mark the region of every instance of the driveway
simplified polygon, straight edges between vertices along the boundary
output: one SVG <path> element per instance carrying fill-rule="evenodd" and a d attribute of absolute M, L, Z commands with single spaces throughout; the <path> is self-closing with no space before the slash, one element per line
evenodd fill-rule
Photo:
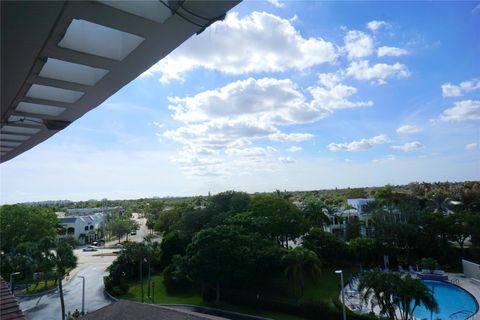
<path fill-rule="evenodd" d="M 97 251 L 91 252 L 83 252 L 81 248 L 73 251 L 78 258 L 77 267 L 64 279 L 63 286 L 66 313 L 73 312 L 77 309 L 81 312 L 82 302 L 82 280 L 79 276 L 85 276 L 85 311 L 90 312 L 98 309 L 111 303 L 111 299 L 105 295 L 104 288 L 103 277 L 107 274 L 106 269 L 114 260 L 117 256 L 98 256 L 102 253 L 111 253 L 118 250 L 101 248 Z M 20 307 L 25 313 L 28 319 L 43 320 L 54 320 L 61 319 L 61 307 L 58 289 L 52 292 L 34 297 L 25 297 L 20 300 Z M 129 240 L 141 242 L 148 233 L 145 223 L 147 219 L 139 218 L 137 214 L 133 217 L 139 222 L 140 228 L 135 236 L 129 236 Z"/>

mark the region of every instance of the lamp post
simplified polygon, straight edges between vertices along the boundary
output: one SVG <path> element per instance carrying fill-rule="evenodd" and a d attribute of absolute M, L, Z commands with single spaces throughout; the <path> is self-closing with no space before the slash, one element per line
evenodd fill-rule
<path fill-rule="evenodd" d="M 346 320 L 346 314 L 345 299 L 344 294 L 343 277 L 343 270 L 335 270 L 335 273 L 340 274 L 341 291 L 342 299 L 342 304 L 343 320 Z"/>
<path fill-rule="evenodd" d="M 21 274 L 19 273 L 21 272 L 13 272 L 15 273 L 11 273 L 10 276 L 10 289 L 13 295 L 14 291 L 14 288 L 13 277 Z"/>
<path fill-rule="evenodd" d="M 77 277 L 82 278 L 82 313 L 84 316 L 85 312 L 85 277 L 83 276 L 79 276 Z"/>

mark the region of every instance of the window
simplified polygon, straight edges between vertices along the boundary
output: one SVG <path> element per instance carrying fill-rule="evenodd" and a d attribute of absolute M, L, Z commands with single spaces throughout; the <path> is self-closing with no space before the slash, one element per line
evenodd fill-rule
<path fill-rule="evenodd" d="M 85 226 L 85 231 L 89 230 L 88 229 L 88 226 Z"/>
<path fill-rule="evenodd" d="M 90 230 L 93 230 L 93 225 L 91 225 L 90 228 Z"/>

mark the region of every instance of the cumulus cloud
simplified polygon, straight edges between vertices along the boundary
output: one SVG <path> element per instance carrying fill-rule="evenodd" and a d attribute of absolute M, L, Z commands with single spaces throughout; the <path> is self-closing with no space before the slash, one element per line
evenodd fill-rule
<path fill-rule="evenodd" d="M 293 153 L 298 152 L 302 150 L 302 147 L 294 146 L 293 146 L 289 148 L 288 147 L 287 151 Z"/>
<path fill-rule="evenodd" d="M 269 4 L 270 2 L 274 7 L 278 8 L 282 8 L 284 7 L 284 3 L 283 3 L 278 0 L 268 0 Z"/>
<path fill-rule="evenodd" d="M 296 161 L 296 160 L 290 157 L 280 157 L 277 159 L 281 162 L 286 164 L 291 163 L 295 163 Z"/>
<path fill-rule="evenodd" d="M 386 79 L 393 78 L 402 78 L 409 77 L 410 73 L 408 69 L 405 65 L 399 63 L 391 64 L 387 64 L 381 63 L 370 66 L 368 61 L 365 60 L 361 61 L 353 61 L 346 70 L 346 74 L 358 80 L 371 80 L 375 81 L 380 84 L 386 83 Z"/>
<path fill-rule="evenodd" d="M 367 23 L 366 27 L 372 31 L 376 31 L 383 27 L 390 27 L 390 24 L 384 21 L 380 21 L 374 20 Z"/>
<path fill-rule="evenodd" d="M 405 55 L 406 55 L 409 53 L 404 49 L 396 47 L 382 46 L 377 49 L 377 56 L 380 57 L 388 56 L 397 57 Z"/>
<path fill-rule="evenodd" d="M 310 94 L 314 97 L 313 104 L 317 109 L 331 110 L 340 109 L 354 108 L 359 107 L 368 107 L 373 106 L 373 101 L 365 101 L 353 102 L 347 99 L 349 97 L 357 93 L 357 89 L 353 87 L 345 85 L 340 83 L 335 85 L 331 87 L 318 87 L 310 88 Z"/>
<path fill-rule="evenodd" d="M 474 150 L 478 149 L 479 145 L 478 143 L 470 143 L 466 145 L 465 148 L 465 149 L 470 150 Z"/>
<path fill-rule="evenodd" d="M 422 131 L 422 129 L 411 125 L 404 125 L 397 128 L 396 132 L 399 133 L 406 134 L 417 133 Z"/>
<path fill-rule="evenodd" d="M 424 147 L 425 146 L 421 143 L 417 141 L 412 141 L 414 142 L 409 142 L 402 145 L 398 145 L 392 146 L 392 149 L 400 150 L 406 152 L 408 152 L 416 150 Z"/>
<path fill-rule="evenodd" d="M 453 85 L 450 83 L 446 83 L 441 86 L 442 90 L 442 93 L 443 97 L 455 97 L 462 96 L 467 93 L 474 90 L 480 89 L 480 80 L 476 79 L 472 79 L 472 80 L 462 82 L 458 85 Z"/>
<path fill-rule="evenodd" d="M 345 46 L 345 50 L 347 51 L 347 55 L 349 59 L 355 59 L 362 58 L 370 56 L 373 52 L 374 48 L 374 43 L 372 38 L 368 35 L 363 32 L 356 30 L 351 30 L 347 32 L 344 38 Z"/>
<path fill-rule="evenodd" d="M 385 134 L 381 134 L 368 139 L 362 139 L 357 141 L 353 141 L 348 143 L 330 143 L 327 147 L 330 151 L 334 152 L 341 151 L 360 151 L 367 150 L 372 148 L 376 145 L 388 143 L 390 138 Z"/>
<path fill-rule="evenodd" d="M 288 134 L 282 133 L 275 133 L 269 135 L 269 139 L 273 141 L 282 142 L 300 142 L 309 140 L 313 138 L 314 136 L 313 134 L 305 133 L 292 133 Z"/>
<path fill-rule="evenodd" d="M 334 44 L 318 37 L 304 38 L 293 25 L 291 21 L 266 12 L 254 12 L 242 18 L 236 13 L 228 14 L 225 20 L 216 23 L 209 27 L 208 32 L 204 32 L 188 40 L 174 51 L 145 72 L 144 76 L 159 74 L 161 82 L 166 83 L 173 79 L 182 80 L 184 73 L 196 68 L 204 68 L 210 70 L 218 70 L 224 73 L 236 75 L 257 72 L 282 72 L 290 69 L 299 70 L 304 70 L 317 65 L 335 61 L 338 55 L 337 49 Z"/>
<path fill-rule="evenodd" d="M 440 116 L 438 120 L 447 122 L 450 121 L 456 121 L 458 122 L 470 120 L 480 120 L 480 100 L 465 100 L 463 101 L 455 102 L 454 107 L 444 110 Z"/>

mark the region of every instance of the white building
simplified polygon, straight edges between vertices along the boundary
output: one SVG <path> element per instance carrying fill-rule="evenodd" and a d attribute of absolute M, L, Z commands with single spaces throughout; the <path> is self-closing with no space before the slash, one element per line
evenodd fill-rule
<path fill-rule="evenodd" d="M 61 212 L 57 212 L 58 219 L 58 223 L 65 229 L 65 233 L 58 236 L 61 237 L 72 236 L 79 244 L 83 244 L 92 242 L 103 237 L 103 227 L 105 223 L 106 214 L 102 212 L 98 212 L 94 214 L 89 215 L 77 216 L 65 216 L 65 213 Z"/>

